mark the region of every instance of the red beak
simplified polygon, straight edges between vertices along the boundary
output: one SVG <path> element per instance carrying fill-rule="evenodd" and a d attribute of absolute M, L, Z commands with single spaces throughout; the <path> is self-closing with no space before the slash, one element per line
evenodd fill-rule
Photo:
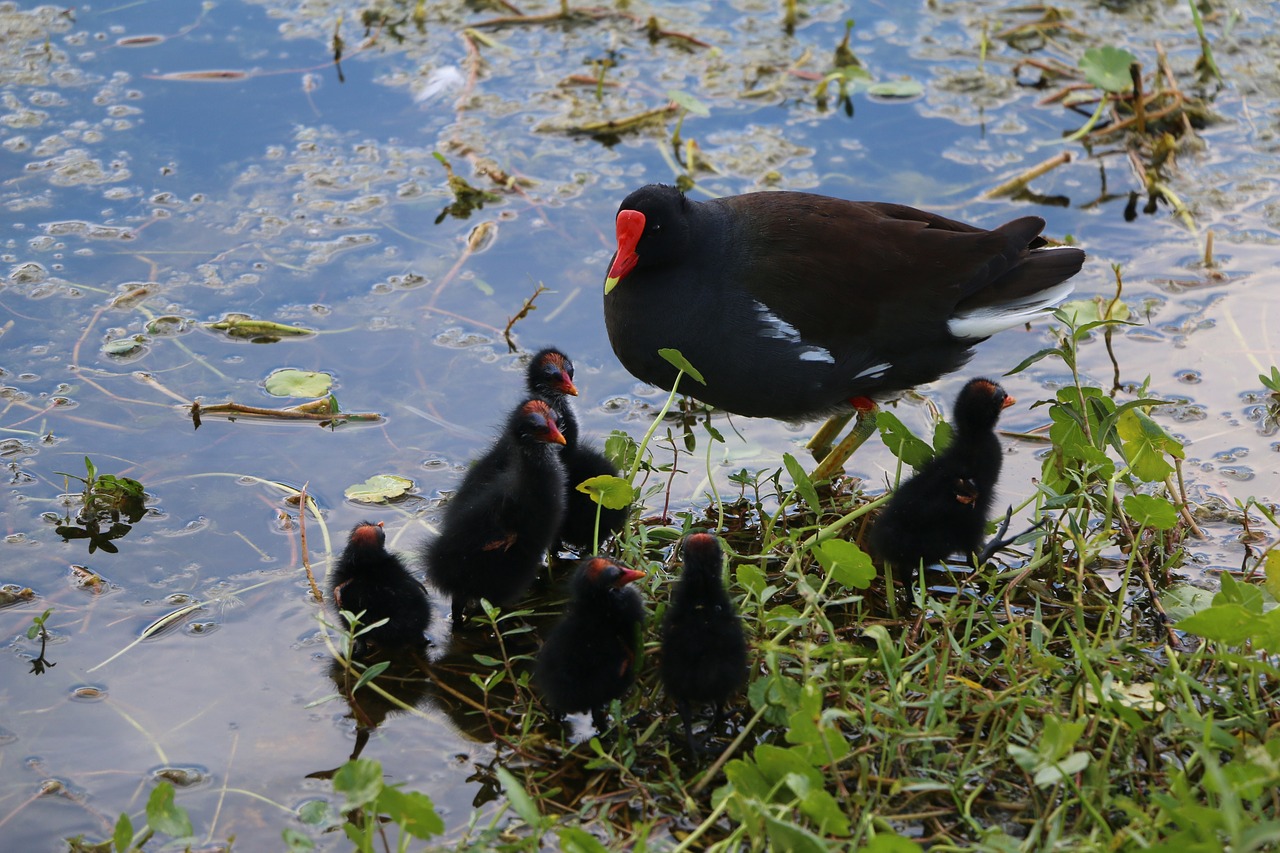
<path fill-rule="evenodd" d="M 571 379 L 565 371 L 561 371 L 560 380 L 563 392 L 569 395 L 576 396 L 578 395 L 578 390 Z"/>
<path fill-rule="evenodd" d="M 1007 396 L 1002 404 L 1002 409 L 1008 408 L 1012 406 L 1016 403 L 1016 399 L 1011 396 Z"/>
<path fill-rule="evenodd" d="M 617 585 L 619 587 L 624 586 L 641 578 L 645 577 L 645 573 L 625 567 L 619 566 L 622 570 L 622 576 Z"/>
<path fill-rule="evenodd" d="M 634 210 L 621 210 L 617 216 L 615 226 L 618 247 L 605 282 L 605 293 L 607 294 L 637 265 L 638 255 L 635 250 L 644 231 L 646 221 L 643 214 Z"/>

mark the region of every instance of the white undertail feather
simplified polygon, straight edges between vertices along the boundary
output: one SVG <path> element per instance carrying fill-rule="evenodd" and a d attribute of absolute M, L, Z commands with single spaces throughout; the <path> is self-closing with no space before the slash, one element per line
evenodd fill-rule
<path fill-rule="evenodd" d="M 948 321 L 948 329 L 953 336 L 963 339 L 978 339 L 988 337 L 998 332 L 1030 321 L 1060 304 L 1074 291 L 1074 284 L 1068 280 L 1053 287 L 1028 296 L 1020 300 L 993 306 L 986 306 L 957 314 Z"/>

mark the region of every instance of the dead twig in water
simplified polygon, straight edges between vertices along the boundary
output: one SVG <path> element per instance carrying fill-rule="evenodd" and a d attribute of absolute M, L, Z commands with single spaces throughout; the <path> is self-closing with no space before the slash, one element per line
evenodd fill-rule
<path fill-rule="evenodd" d="M 525 299 L 521 309 L 510 319 L 502 333 L 511 353 L 517 352 L 518 348 L 512 339 L 511 332 L 515 324 L 526 317 L 531 311 L 536 310 L 535 301 L 540 294 L 550 290 L 540 281 L 531 296 Z"/>
<path fill-rule="evenodd" d="M 300 489 L 298 494 L 299 510 L 298 514 L 301 546 L 301 559 L 314 599 L 319 603 L 323 603 L 323 596 L 317 585 L 309 560 L 308 554 L 305 518 L 308 498 L 307 489 L 310 481 L 306 481 Z"/>

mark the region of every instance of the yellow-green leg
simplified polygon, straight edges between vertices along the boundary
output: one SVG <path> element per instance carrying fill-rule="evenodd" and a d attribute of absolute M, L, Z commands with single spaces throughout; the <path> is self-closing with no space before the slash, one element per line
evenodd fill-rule
<path fill-rule="evenodd" d="M 855 412 L 849 412 L 831 416 L 823 423 L 808 442 L 806 447 L 811 453 L 815 461 L 821 461 L 828 453 L 835 439 L 852 418 Z"/>
<path fill-rule="evenodd" d="M 854 428 L 826 456 L 812 472 L 811 479 L 816 482 L 829 479 L 838 471 L 842 470 L 844 463 L 876 430 L 876 413 L 873 409 L 868 411 L 857 410 Z"/>

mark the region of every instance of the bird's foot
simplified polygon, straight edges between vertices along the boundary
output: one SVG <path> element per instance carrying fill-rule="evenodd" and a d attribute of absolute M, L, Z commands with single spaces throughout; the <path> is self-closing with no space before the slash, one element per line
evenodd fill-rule
<path fill-rule="evenodd" d="M 975 566 L 980 568 L 992 559 L 995 554 L 1013 544 L 1020 538 L 1038 529 L 1046 524 L 1047 520 L 1042 518 L 1025 530 L 1011 537 L 1005 537 L 1010 524 L 1013 510 L 1010 506 L 994 535 L 975 558 Z"/>

